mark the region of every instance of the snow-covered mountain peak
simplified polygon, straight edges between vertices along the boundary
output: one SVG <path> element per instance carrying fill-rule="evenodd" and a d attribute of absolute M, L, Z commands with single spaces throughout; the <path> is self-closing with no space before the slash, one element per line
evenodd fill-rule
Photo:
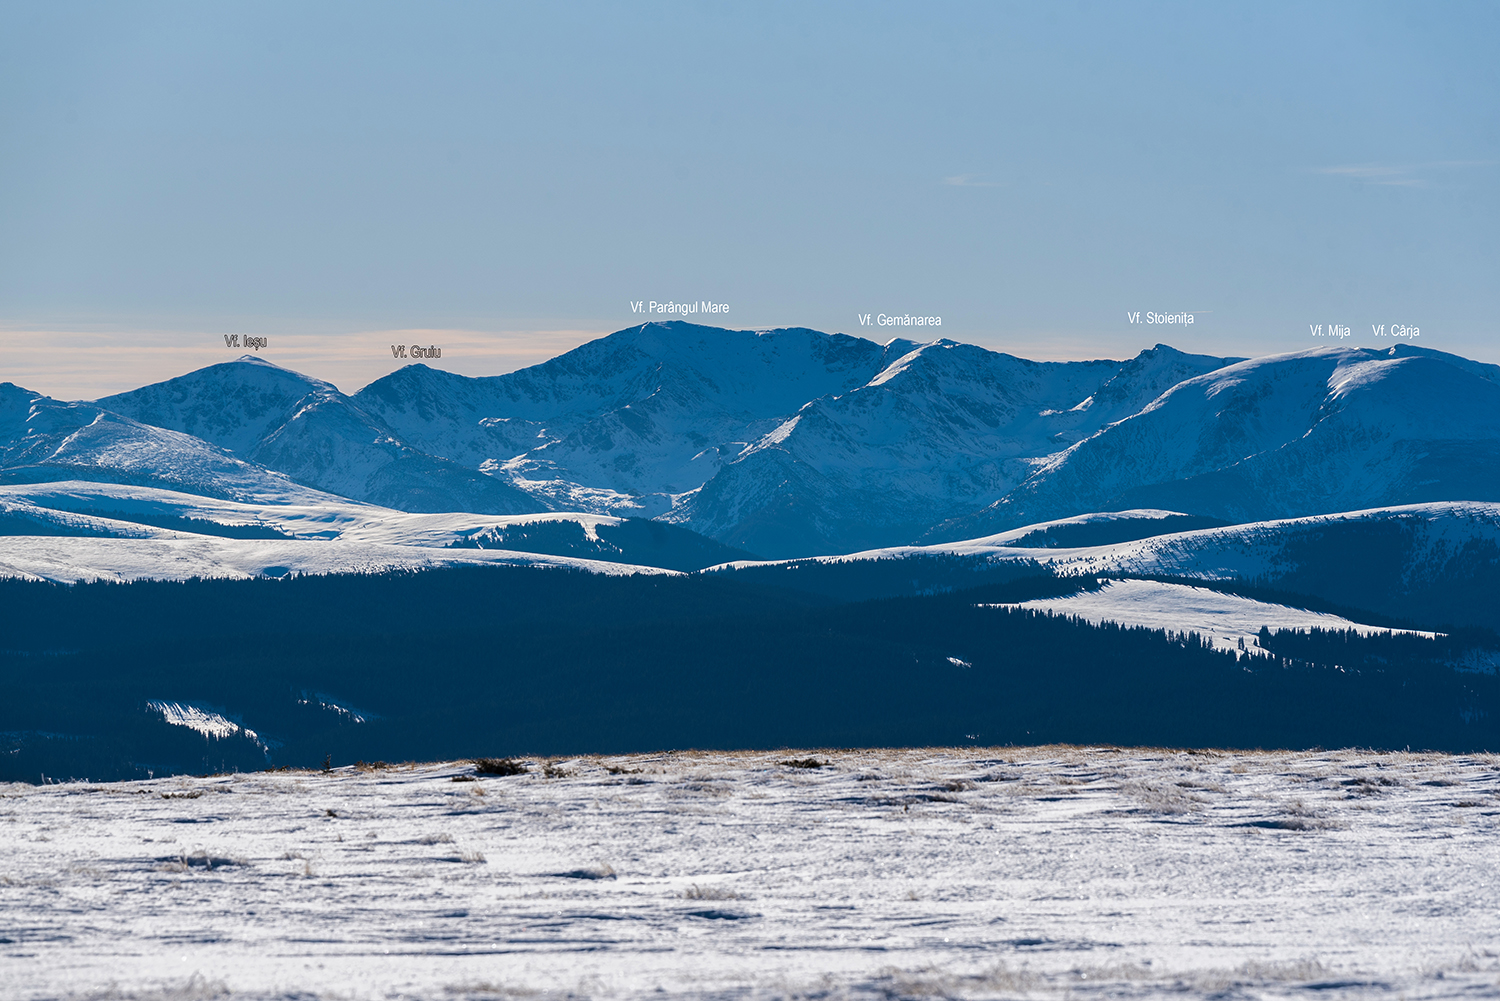
<path fill-rule="evenodd" d="M 194 436 L 232 451 L 235 455 L 282 472 L 301 483 L 342 496 L 410 510 L 460 510 L 503 514 L 530 513 L 550 506 L 479 470 L 477 464 L 459 463 L 407 443 L 379 418 L 327 383 L 249 356 L 100 401 L 142 422 Z M 444 375 L 423 367 L 424 376 Z"/>
<path fill-rule="evenodd" d="M 155 426 L 185 432 L 247 456 L 263 438 L 286 421 L 299 401 L 310 394 L 338 395 L 337 389 L 331 384 L 282 367 L 250 354 L 233 361 L 212 365 L 181 376 L 97 401 L 100 406 Z"/>
<path fill-rule="evenodd" d="M 24 425 L 35 400 L 43 398 L 41 394 L 26 389 L 10 382 L 0 382 L 0 436 L 8 438 Z"/>
<path fill-rule="evenodd" d="M 213 497 L 281 504 L 322 494 L 293 482 L 285 473 L 239 459 L 228 450 L 191 435 L 138 421 L 88 402 L 63 402 L 13 386 L 0 386 L 0 479 L 12 483 L 43 482 L 73 479 L 163 487 Z"/>
<path fill-rule="evenodd" d="M 940 339 L 935 341 L 913 345 L 909 342 L 901 342 L 900 346 L 908 348 L 905 352 L 896 357 L 894 361 L 884 367 L 867 385 L 872 387 L 883 385 L 901 374 L 925 353 L 936 350 L 941 350 L 959 346 L 957 342 L 945 339 Z M 898 342 L 893 341 L 887 343 L 887 354 L 892 354 L 891 350 Z"/>
<path fill-rule="evenodd" d="M 914 524 L 939 520 L 943 511 L 971 511 L 1022 483 L 1042 459 L 1095 432 L 1106 421 L 1128 415 L 1127 405 L 1158 395 L 1163 383 L 1220 367 L 1225 360 L 1170 351 L 1147 353 L 1134 369 L 1118 361 L 1038 362 L 945 339 L 914 345 L 894 357 L 868 382 L 850 392 L 816 398 L 729 463 L 668 517 L 762 554 L 847 551 L 865 541 L 910 533 Z M 1105 407 L 1080 406 L 1115 379 Z"/>
<path fill-rule="evenodd" d="M 1159 398 L 1185 380 L 1206 375 L 1245 360 L 1241 358 L 1226 358 L 1186 353 L 1165 344 L 1159 343 L 1152 348 L 1144 350 L 1133 359 L 1121 365 L 1120 371 L 1105 383 L 1094 396 L 1087 409 L 1097 406 L 1110 414 L 1108 420 L 1117 420 L 1154 405 Z"/>
<path fill-rule="evenodd" d="M 1026 482 L 982 512 L 941 528 L 928 537 L 968 537 L 1088 511 L 1128 507 L 1162 507 L 1236 522 L 1446 499 L 1500 500 L 1500 369 L 1429 349 L 1399 345 L 1390 349 L 1324 347 L 1241 361 L 1178 382 L 1147 405 L 1041 464 Z"/>
<path fill-rule="evenodd" d="M 731 330 L 671 320 L 628 327 L 533 367 L 474 379 L 413 362 L 347 397 L 334 387 L 251 355 L 90 404 L 65 405 L 0 385 L 0 415 L 7 465 L 62 463 L 73 476 L 141 476 L 155 446 L 172 483 L 188 483 L 187 466 L 202 460 L 211 489 L 271 470 L 316 489 L 408 511 L 526 514 L 546 510 L 658 518 L 767 556 L 845 552 L 926 538 L 974 538 L 1012 527 L 1101 511 L 1152 508 L 1232 522 L 1439 499 L 1500 499 L 1500 368 L 1405 344 L 1385 348 L 1323 347 L 1252 360 L 1198 355 L 1160 343 L 1124 361 L 1039 362 L 946 339 L 884 342 L 799 328 Z M 225 455 L 255 466 L 230 472 Z M 62 446 L 76 432 L 88 447 Z"/>
<path fill-rule="evenodd" d="M 243 354 L 234 360 L 231 364 L 247 364 L 267 367 L 284 371 L 293 371 L 275 364 L 267 359 L 254 354 Z"/>

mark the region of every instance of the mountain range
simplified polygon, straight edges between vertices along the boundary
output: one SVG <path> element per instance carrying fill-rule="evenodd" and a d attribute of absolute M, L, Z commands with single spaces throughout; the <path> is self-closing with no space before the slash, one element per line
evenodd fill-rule
<path fill-rule="evenodd" d="M 1182 381 L 1139 411 L 1048 459 L 1025 483 L 981 510 L 930 530 L 928 538 L 962 539 L 1084 512 L 1140 507 L 1166 508 L 1241 522 L 1442 500 L 1495 500 L 1500 489 L 1500 368 L 1433 351 L 1400 346 L 1388 349 L 1328 348 L 1245 361 Z"/>
<path fill-rule="evenodd" d="M 746 332 L 669 321 L 626 328 L 531 368 L 475 379 L 412 363 L 348 396 L 324 382 L 249 356 L 93 402 L 61 402 L 9 384 L 0 385 L 0 482 L 15 485 L 90 481 L 177 492 L 239 504 L 418 513 L 467 513 L 472 545 L 524 545 L 527 534 L 478 516 L 643 519 L 704 537 L 696 551 L 781 559 L 961 540 L 1097 512 L 1155 508 L 1219 523 L 1246 523 L 1434 501 L 1500 501 L 1500 368 L 1421 347 L 1324 348 L 1252 359 L 1212 357 L 1157 345 L 1126 361 L 1038 362 L 947 340 L 877 342 L 801 328 Z"/>
<path fill-rule="evenodd" d="M 1037 362 L 946 340 L 877 342 L 799 328 L 743 332 L 673 322 L 627 328 L 526 370 L 478 379 L 411 363 L 353 394 L 250 355 L 97 401 L 59 401 L 5 382 L 0 390 L 0 777 L 150 774 L 363 758 L 699 746 L 1061 740 L 1268 746 L 1351 744 L 1494 750 L 1500 656 L 1500 368 L 1428 349 L 1332 347 L 1250 359 L 1214 357 L 1157 345 L 1125 361 Z M 238 718 L 266 737 L 205 741 L 180 709 Z"/>

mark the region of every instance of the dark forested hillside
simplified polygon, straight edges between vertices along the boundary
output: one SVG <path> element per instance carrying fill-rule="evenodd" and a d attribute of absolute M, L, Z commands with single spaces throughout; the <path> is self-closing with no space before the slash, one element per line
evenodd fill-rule
<path fill-rule="evenodd" d="M 1450 668 L 1451 647 L 1435 641 L 1283 636 L 1267 644 L 1277 658 L 1237 659 L 1186 636 L 1081 622 L 995 605 L 1092 585 L 1032 576 L 966 592 L 849 603 L 710 577 L 604 577 L 564 570 L 458 568 L 415 574 L 63 586 L 1 581 L 0 777 L 38 782 L 42 776 L 104 779 L 159 772 L 529 753 L 568 754 L 671 748 L 1070 742 L 1204 746 L 1405 746 L 1459 750 L 1500 747 L 1497 677 Z M 254 731 L 215 740 L 167 723 L 146 705 L 154 699 L 208 706 Z"/>

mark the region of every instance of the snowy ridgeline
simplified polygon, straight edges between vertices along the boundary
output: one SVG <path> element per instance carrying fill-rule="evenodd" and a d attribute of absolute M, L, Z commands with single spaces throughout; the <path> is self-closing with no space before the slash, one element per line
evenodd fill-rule
<path fill-rule="evenodd" d="M 1490 997 L 1500 990 L 1500 886 L 1492 873 L 1500 824 L 1500 757 L 1416 754 L 1171 752 L 1046 747 L 997 749 L 675 754 L 524 762 L 526 774 L 477 776 L 470 763 L 231 775 L 105 785 L 0 786 L 8 849 L 0 863 L 0 951 L 7 998 L 483 998 L 528 996 L 718 998 Z"/>
<path fill-rule="evenodd" d="M 1500 367 L 1421 348 L 1321 348 L 1248 360 L 1187 354 L 1159 344 L 1128 361 L 1035 362 L 949 340 L 875 342 L 803 329 L 737 331 L 670 321 L 623 329 L 539 365 L 500 376 L 473 379 L 413 363 L 351 395 L 252 355 L 91 403 L 60 401 L 0 382 L 0 480 L 14 484 L 84 480 L 153 487 L 248 505 L 310 508 L 332 503 L 415 512 L 519 516 L 546 512 L 655 519 L 721 546 L 773 559 L 968 539 L 1092 512 L 1156 507 L 1218 522 L 1242 523 L 1444 500 L 1500 501 Z M 66 534 L 99 534 L 76 524 Z"/>

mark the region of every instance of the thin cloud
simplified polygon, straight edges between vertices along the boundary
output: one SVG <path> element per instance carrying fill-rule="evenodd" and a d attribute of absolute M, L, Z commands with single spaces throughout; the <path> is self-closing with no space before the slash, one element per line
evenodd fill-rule
<path fill-rule="evenodd" d="M 1429 187 L 1429 181 L 1416 174 L 1423 171 L 1472 167 L 1491 166 L 1500 161 L 1488 160 L 1452 160 L 1448 161 L 1434 161 L 1402 165 L 1380 164 L 1343 165 L 1314 168 L 1314 173 L 1363 181 L 1369 184 L 1386 186 Z"/>
<path fill-rule="evenodd" d="M 964 187 L 996 187 L 1001 186 L 998 182 L 988 181 L 983 179 L 985 175 L 972 173 L 952 176 L 943 178 L 942 183 L 947 186 Z"/>
<path fill-rule="evenodd" d="M 1352 177 L 1364 179 L 1397 175 L 1405 172 L 1410 168 L 1381 166 L 1335 166 L 1315 169 L 1317 173 Z"/>

